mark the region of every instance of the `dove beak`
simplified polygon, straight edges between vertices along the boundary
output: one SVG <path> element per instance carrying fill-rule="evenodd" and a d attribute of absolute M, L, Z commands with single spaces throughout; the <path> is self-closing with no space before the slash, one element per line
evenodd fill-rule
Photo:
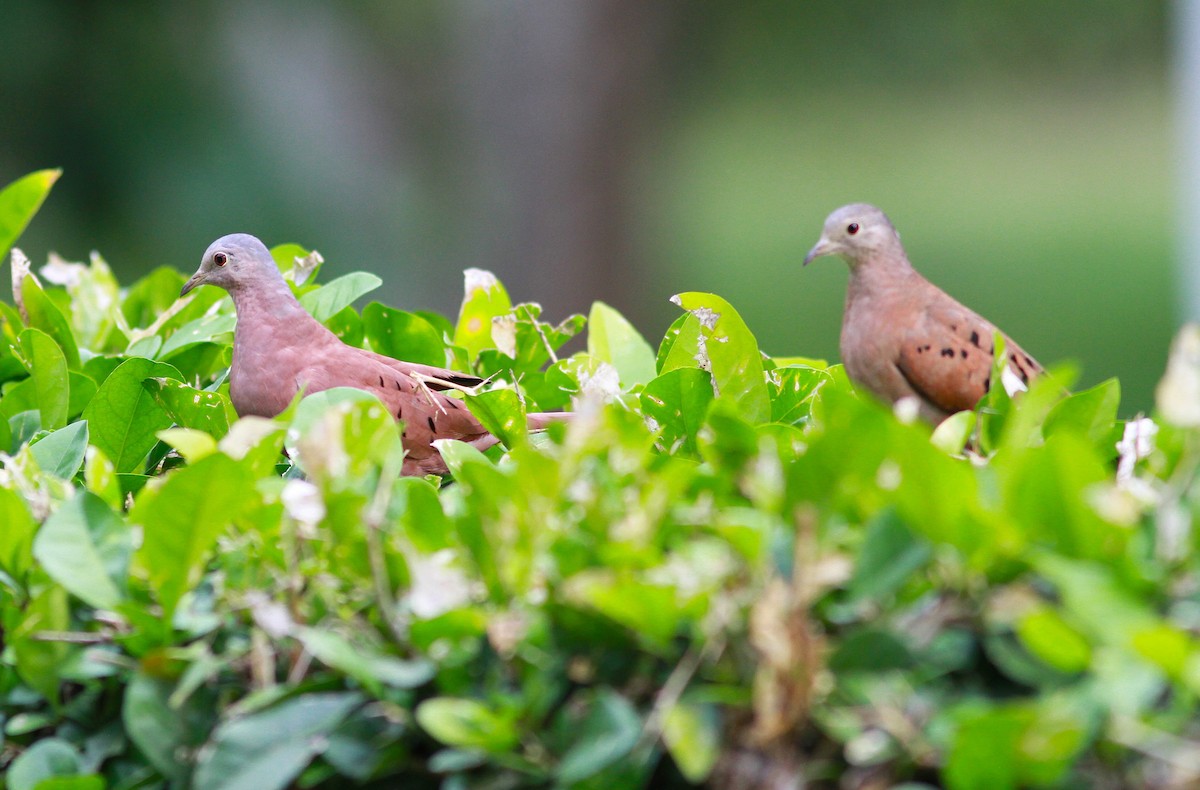
<path fill-rule="evenodd" d="M 182 297 L 199 285 L 203 284 L 205 281 L 203 273 L 198 271 L 185 283 L 180 292 L 180 297 Z"/>
<path fill-rule="evenodd" d="M 803 265 L 807 265 L 817 258 L 837 252 L 836 245 L 822 237 L 814 247 L 808 252 L 803 261 Z"/>

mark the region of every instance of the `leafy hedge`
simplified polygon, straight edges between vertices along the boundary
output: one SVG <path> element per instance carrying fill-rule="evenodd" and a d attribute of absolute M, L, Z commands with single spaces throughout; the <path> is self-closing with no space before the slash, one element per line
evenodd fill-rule
<path fill-rule="evenodd" d="M 762 356 L 749 328 L 726 301 L 692 292 L 656 352 L 615 310 L 597 302 L 587 319 L 587 352 L 557 356 L 585 319 L 546 323 L 537 304 L 514 305 L 491 275 L 472 271 L 458 320 L 370 303 L 360 313 L 350 305 L 380 283 L 360 272 L 314 285 L 321 258 L 290 245 L 272 251 L 309 309 L 348 342 L 493 378 L 466 402 L 505 442 L 485 455 L 455 441 L 442 444 L 450 480 L 401 478 L 399 429 L 377 401 L 354 389 L 310 395 L 277 419 L 236 418 L 226 392 L 234 313 L 224 293 L 210 287 L 178 300 L 183 274 L 161 267 L 122 290 L 99 255 L 82 265 L 53 258 L 35 274 L 13 249 L 13 305 L 0 304 L 0 614 L 4 631 L 0 666 L 1 765 L 8 788 L 380 786 L 421 788 L 893 786 L 1002 787 L 1181 786 L 1200 778 L 1196 693 L 1200 691 L 1200 596 L 1192 526 L 1200 451 L 1200 335 L 1182 334 L 1161 389 L 1157 420 L 1117 421 L 1117 381 L 1066 397 L 1073 373 L 1060 367 L 1013 403 L 1001 388 L 934 431 L 855 396 L 838 365 Z M 37 172 L 0 192 L 0 255 L 7 253 L 58 175 Z M 573 424 L 527 437 L 521 411 L 571 407 Z"/>

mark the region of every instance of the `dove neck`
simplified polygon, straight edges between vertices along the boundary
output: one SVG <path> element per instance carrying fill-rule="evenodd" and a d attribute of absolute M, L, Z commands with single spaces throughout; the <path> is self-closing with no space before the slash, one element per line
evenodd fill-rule
<path fill-rule="evenodd" d="M 309 316 L 307 312 L 300 304 L 285 281 L 281 277 L 266 283 L 259 283 L 251 288 L 238 288 L 230 291 L 238 318 L 239 325 L 261 321 L 279 322 L 300 320 Z"/>
<path fill-rule="evenodd" d="M 873 255 L 854 262 L 850 267 L 850 275 L 847 293 L 848 302 L 864 297 L 871 298 L 901 292 L 916 274 L 905 256 L 887 256 Z"/>

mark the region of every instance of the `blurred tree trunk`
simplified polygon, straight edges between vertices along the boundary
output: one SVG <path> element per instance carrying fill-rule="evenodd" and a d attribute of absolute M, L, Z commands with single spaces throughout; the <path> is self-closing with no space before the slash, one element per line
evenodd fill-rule
<path fill-rule="evenodd" d="M 492 269 L 506 282 L 515 300 L 543 302 L 552 320 L 587 308 L 595 298 L 621 306 L 637 284 L 639 266 L 630 219 L 630 175 L 638 140 L 647 120 L 646 107 L 655 90 L 656 60 L 665 29 L 666 4 L 636 0 L 572 0 L 554 3 L 532 0 L 457 0 L 457 51 L 448 60 L 462 70 L 457 86 L 467 115 L 460 176 L 472 184 L 459 193 L 475 196 L 458 223 L 465 235 L 463 264 Z"/>

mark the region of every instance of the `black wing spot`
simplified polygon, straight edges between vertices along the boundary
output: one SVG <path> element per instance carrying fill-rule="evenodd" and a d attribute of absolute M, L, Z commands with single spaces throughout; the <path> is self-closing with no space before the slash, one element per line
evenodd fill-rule
<path fill-rule="evenodd" d="M 427 417 L 427 421 L 429 428 L 431 432 L 436 432 L 435 423 L 433 417 Z"/>
<path fill-rule="evenodd" d="M 395 387 L 399 392 L 402 388 L 400 383 L 398 380 L 394 380 Z"/>
<path fill-rule="evenodd" d="M 402 414 L 402 407 L 398 407 L 396 414 L 397 419 L 403 419 Z"/>
<path fill-rule="evenodd" d="M 953 348 L 942 348 L 940 353 L 942 357 L 946 357 L 951 358 L 955 355 Z"/>
<path fill-rule="evenodd" d="M 379 385 L 382 389 L 385 386 L 383 378 L 380 374 L 379 379 Z"/>
<path fill-rule="evenodd" d="M 957 324 L 951 324 L 950 327 L 953 332 L 957 332 Z"/>
<path fill-rule="evenodd" d="M 978 348 L 982 350 L 980 344 L 980 340 L 978 332 L 973 330 L 970 336 L 970 342 Z"/>
<path fill-rule="evenodd" d="M 1029 368 L 1034 369 L 1037 367 L 1036 363 L 1027 355 L 1023 355 L 1023 359 L 1025 363 Z"/>
<path fill-rule="evenodd" d="M 457 386 L 471 388 L 484 383 L 484 379 L 463 374 L 454 374 L 454 375 L 442 377 L 444 381 Z M 437 381 L 430 381 L 426 383 L 430 390 L 439 391 L 445 391 L 455 388 L 444 383 Z"/>
<path fill-rule="evenodd" d="M 926 344 L 923 348 L 924 351 L 928 351 L 931 349 L 931 345 L 930 344 Z"/>
<path fill-rule="evenodd" d="M 990 372 L 985 378 L 983 384 L 984 390 L 985 392 L 990 391 Z"/>
<path fill-rule="evenodd" d="M 965 359 L 968 357 L 968 353 L 966 349 L 964 348 L 965 349 L 961 349 L 960 353 L 962 358 Z"/>
<path fill-rule="evenodd" d="M 917 347 L 917 351 L 918 353 L 922 353 L 925 351 L 925 347 L 919 346 Z"/>

